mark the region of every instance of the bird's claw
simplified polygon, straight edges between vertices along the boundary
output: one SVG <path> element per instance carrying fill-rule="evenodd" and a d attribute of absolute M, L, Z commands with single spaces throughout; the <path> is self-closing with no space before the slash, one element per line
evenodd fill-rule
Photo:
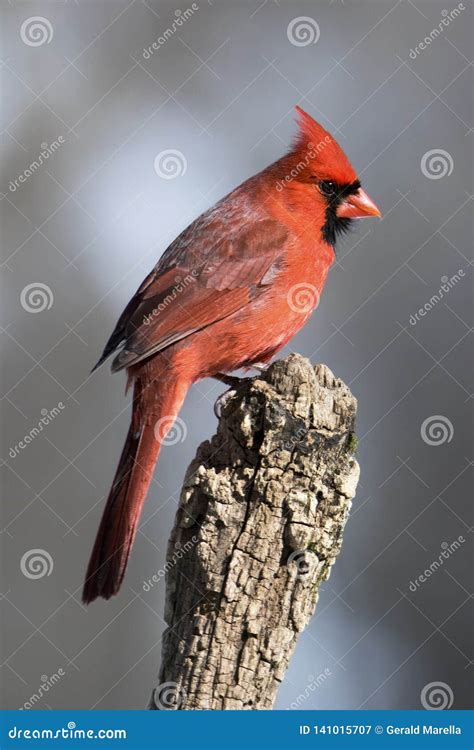
<path fill-rule="evenodd" d="M 217 418 L 220 419 L 223 408 L 229 399 L 235 395 L 239 386 L 250 379 L 245 377 L 242 378 L 221 372 L 217 372 L 213 377 L 226 385 L 230 386 L 229 390 L 220 395 L 217 399 L 214 405 L 214 412 Z M 260 373 L 263 373 L 269 366 L 269 364 L 257 362 L 251 366 Z"/>
<path fill-rule="evenodd" d="M 230 399 L 235 395 L 237 391 L 232 387 L 226 391 L 218 397 L 214 404 L 214 413 L 217 419 L 220 419 L 222 415 L 222 411 L 225 406 Z"/>

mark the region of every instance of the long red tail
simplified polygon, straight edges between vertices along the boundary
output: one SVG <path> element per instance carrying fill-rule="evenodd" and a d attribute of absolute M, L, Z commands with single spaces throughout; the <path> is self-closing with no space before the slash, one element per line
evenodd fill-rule
<path fill-rule="evenodd" d="M 83 603 L 90 603 L 98 597 L 108 599 L 119 591 L 124 576 L 144 502 L 163 440 L 172 425 L 185 397 L 188 383 L 166 380 L 148 387 L 138 378 L 135 382 L 132 420 L 99 528 L 87 570 L 82 596 Z"/>

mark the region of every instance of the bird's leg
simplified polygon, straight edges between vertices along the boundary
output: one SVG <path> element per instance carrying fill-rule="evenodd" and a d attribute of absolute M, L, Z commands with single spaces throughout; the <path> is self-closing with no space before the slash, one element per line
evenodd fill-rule
<path fill-rule="evenodd" d="M 228 375 L 224 373 L 219 372 L 211 376 L 216 379 L 231 387 L 231 388 L 235 388 L 239 385 L 242 380 L 242 378 L 235 376 Z"/>
<path fill-rule="evenodd" d="M 243 379 L 236 376 L 232 376 L 225 373 L 218 372 L 212 377 L 229 386 L 229 389 L 218 397 L 214 405 L 214 412 L 217 418 L 220 419 L 222 412 L 222 410 L 228 400 L 234 396 L 237 388 Z"/>
<path fill-rule="evenodd" d="M 225 404 L 236 392 L 237 387 L 244 381 L 249 378 L 241 378 L 223 373 L 219 372 L 211 376 L 230 387 L 229 389 L 219 396 L 214 405 L 214 412 L 217 418 L 219 419 Z M 251 365 L 251 367 L 262 373 L 269 367 L 270 364 L 258 362 Z"/>

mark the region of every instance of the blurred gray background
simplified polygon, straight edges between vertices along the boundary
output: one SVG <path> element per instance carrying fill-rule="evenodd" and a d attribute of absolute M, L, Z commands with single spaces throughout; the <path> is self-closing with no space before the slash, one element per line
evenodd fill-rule
<path fill-rule="evenodd" d="M 214 432 L 213 403 L 224 387 L 214 381 L 199 382 L 190 393 L 181 415 L 188 429 L 185 441 L 163 449 L 123 589 L 115 599 L 84 608 L 79 600 L 85 566 L 128 425 L 130 398 L 124 398 L 124 377 L 110 375 L 107 367 L 89 375 L 122 308 L 168 244 L 191 220 L 242 181 L 283 154 L 295 132 L 293 106 L 298 103 L 335 135 L 359 172 L 364 187 L 383 210 L 384 220 L 362 222 L 342 241 L 321 304 L 308 325 L 287 348 L 329 365 L 351 388 L 359 400 L 358 433 L 361 480 L 345 536 L 344 549 L 321 595 L 316 616 L 301 637 L 276 708 L 420 708 L 423 689 L 435 681 L 454 708 L 468 708 L 472 670 L 470 509 L 472 497 L 470 418 L 472 360 L 470 251 L 472 232 L 472 5 L 428 0 L 340 0 L 313 2 L 263 0 L 135 1 L 2 2 L 2 245 L 3 249 L 2 396 L 2 488 L 3 492 L 2 675 L 6 708 L 28 705 L 47 677 L 53 685 L 34 702 L 35 708 L 143 709 L 156 682 L 163 627 L 164 583 L 144 592 L 142 583 L 162 568 L 184 471 L 199 443 Z M 154 168 L 156 156 L 170 149 L 175 150 L 176 173 L 164 179 Z M 26 444 L 24 439 L 53 408 L 49 424 Z M 49 155 L 38 168 L 28 169 L 44 149 Z"/>

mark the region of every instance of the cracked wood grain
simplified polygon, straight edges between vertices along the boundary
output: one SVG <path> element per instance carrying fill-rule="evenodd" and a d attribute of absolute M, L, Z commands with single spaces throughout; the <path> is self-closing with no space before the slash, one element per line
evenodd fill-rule
<path fill-rule="evenodd" d="M 223 408 L 216 435 L 201 445 L 186 474 L 167 555 L 165 620 L 168 626 L 163 636 L 159 685 L 153 689 L 150 709 L 271 709 L 299 636 L 314 613 L 321 583 L 326 580 L 341 548 L 343 531 L 358 481 L 359 467 L 353 455 L 356 401 L 345 384 L 324 365 L 311 366 L 310 361 L 294 354 L 276 362 L 260 377 L 243 380 Z"/>

